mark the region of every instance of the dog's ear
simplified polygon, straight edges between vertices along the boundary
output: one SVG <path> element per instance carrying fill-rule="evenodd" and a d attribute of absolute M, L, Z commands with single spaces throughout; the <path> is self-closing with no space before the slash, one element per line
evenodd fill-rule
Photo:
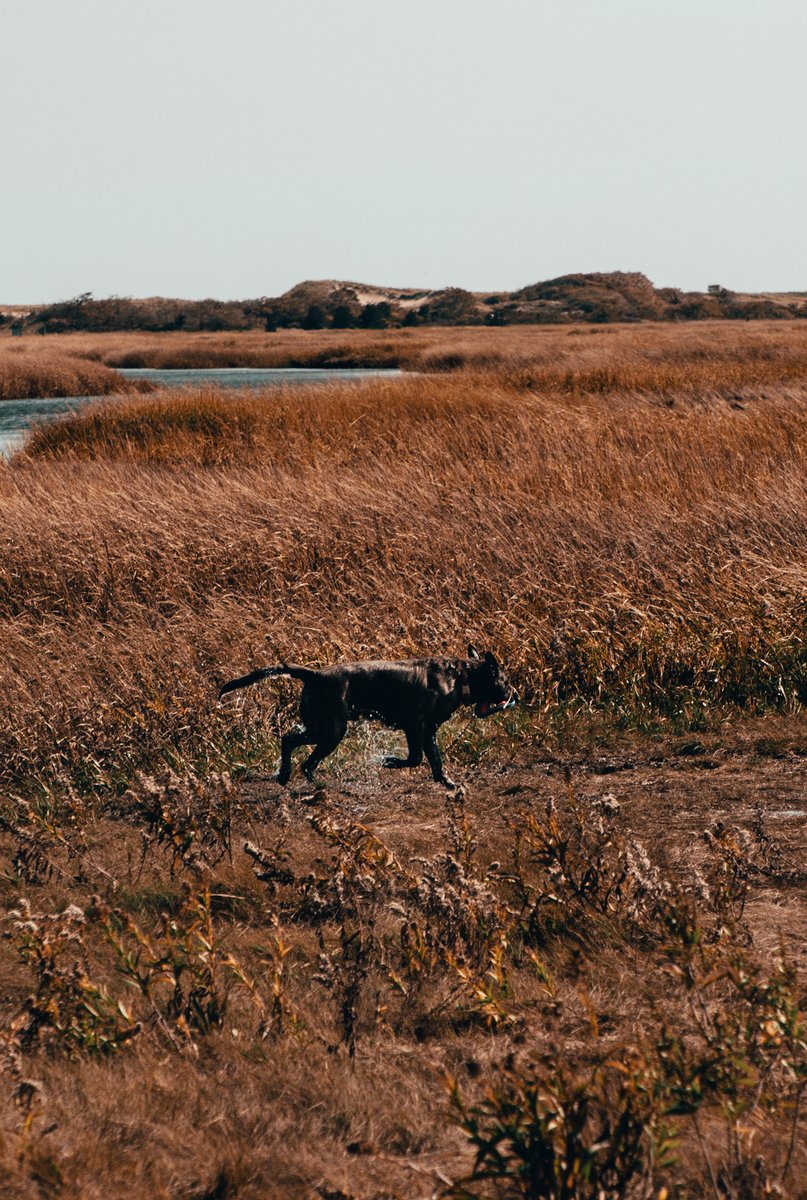
<path fill-rule="evenodd" d="M 500 666 L 493 652 L 487 651 L 484 657 L 486 664 L 498 671 L 500 670 Z"/>
<path fill-rule="evenodd" d="M 468 644 L 468 656 L 470 660 L 478 661 L 480 657 L 477 650 L 473 644 Z"/>

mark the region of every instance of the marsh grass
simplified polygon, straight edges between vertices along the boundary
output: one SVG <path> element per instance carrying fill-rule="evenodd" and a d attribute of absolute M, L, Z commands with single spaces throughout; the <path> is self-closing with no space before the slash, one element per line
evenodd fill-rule
<path fill-rule="evenodd" d="M 724 328 L 687 341 L 677 330 L 568 331 L 506 348 L 506 362 L 459 362 L 435 374 L 249 395 L 202 391 L 121 398 L 37 431 L 0 473 L 0 893 L 6 912 L 0 949 L 0 1164 L 9 1196 L 288 1196 L 356 1200 L 382 1195 L 632 1196 L 801 1197 L 807 1060 L 802 973 L 804 845 L 778 811 L 799 811 L 803 789 L 807 535 L 807 421 L 800 335 Z M 359 727 L 323 772 L 324 789 L 282 791 L 267 781 L 279 730 L 296 708 L 295 684 L 275 680 L 219 708 L 217 685 L 254 664 L 462 652 L 469 639 L 498 650 L 526 703 L 495 722 L 455 719 L 443 732 L 446 754 L 471 787 L 445 799 L 424 772 L 381 772 L 376 761 L 391 735 Z M 636 771 L 620 759 L 621 745 L 645 746 Z M 493 352 L 471 337 L 462 353 Z"/>
<path fill-rule="evenodd" d="M 21 344 L 7 340 L 0 341 L 0 401 L 8 399 L 30 399 L 69 396 L 97 396 L 123 391 L 148 391 L 152 386 L 145 381 L 139 381 L 133 385 L 115 370 L 101 363 L 65 352 L 61 345 L 54 346 L 50 343 L 43 346 L 32 339 Z"/>
<path fill-rule="evenodd" d="M 692 324 L 649 323 L 607 326 L 432 327 L 392 329 L 381 332 L 354 330 L 194 333 L 73 333 L 18 342 L 0 337 L 0 371 L 25 362 L 35 371 L 37 362 L 55 358 L 115 368 L 145 368 L 287 367 L 380 368 L 396 367 L 426 373 L 507 369 L 528 382 L 530 378 L 555 380 L 568 392 L 570 378 L 587 371 L 595 391 L 648 385 L 658 390 L 665 368 L 674 373 L 664 386 L 680 386 L 682 376 L 696 378 L 699 387 L 732 381 L 780 383 L 803 377 L 807 345 L 807 327 L 804 322 L 703 322 Z"/>
<path fill-rule="evenodd" d="M 470 637 L 495 646 L 516 677 L 538 735 L 570 706 L 604 712 L 623 724 L 651 724 L 659 715 L 686 729 L 721 718 L 725 708 L 797 710 L 805 701 L 806 410 L 801 387 L 722 386 L 716 376 L 708 393 L 524 388 L 508 374 L 486 371 L 252 393 L 168 392 L 95 407 L 39 429 L 0 477 L 5 522 L 0 577 L 0 617 L 4 626 L 2 770 L 18 783 L 66 771 L 86 779 L 121 779 L 155 761 L 241 762 L 278 732 L 274 719 L 261 734 L 262 714 L 288 705 L 292 687 L 248 695 L 226 711 L 213 704 L 219 681 L 252 664 L 460 652 Z"/>

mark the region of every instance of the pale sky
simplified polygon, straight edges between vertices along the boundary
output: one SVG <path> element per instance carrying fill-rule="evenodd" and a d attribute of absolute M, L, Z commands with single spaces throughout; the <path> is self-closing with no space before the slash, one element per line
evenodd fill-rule
<path fill-rule="evenodd" d="M 711 282 L 739 290 L 807 290 L 807 3 L 803 0 L 0 0 L 0 302 L 47 302 L 79 294 L 240 298 L 275 295 L 304 278 L 339 278 L 397 286 L 509 289 L 574 271 L 642 270 L 658 285 L 704 290 Z"/>

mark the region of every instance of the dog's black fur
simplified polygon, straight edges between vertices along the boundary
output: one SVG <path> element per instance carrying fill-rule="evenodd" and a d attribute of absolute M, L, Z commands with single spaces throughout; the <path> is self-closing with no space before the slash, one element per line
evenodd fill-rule
<path fill-rule="evenodd" d="M 303 681 L 300 709 L 301 724 L 281 738 L 281 760 L 277 780 L 285 786 L 292 773 L 292 752 L 304 744 L 314 747 L 302 767 L 309 781 L 318 766 L 343 740 L 350 720 L 362 717 L 376 719 L 405 733 L 408 745 L 408 758 L 385 758 L 386 768 L 417 767 L 426 755 L 435 780 L 450 789 L 456 786 L 445 774 L 436 738 L 437 729 L 463 705 L 475 704 L 475 714 L 482 718 L 511 705 L 518 697 L 494 655 L 488 651 L 482 658 L 472 645 L 467 659 L 438 658 L 350 663 L 317 669 L 285 664 L 261 669 L 224 684 L 218 697 L 271 676 L 289 676 Z"/>

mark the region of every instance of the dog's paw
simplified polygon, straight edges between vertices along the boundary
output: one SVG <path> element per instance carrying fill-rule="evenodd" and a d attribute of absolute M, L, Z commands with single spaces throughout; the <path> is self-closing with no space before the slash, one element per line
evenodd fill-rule
<path fill-rule="evenodd" d="M 383 768 L 393 769 L 402 768 L 408 766 L 407 760 L 391 755 L 387 755 L 382 761 Z"/>
<path fill-rule="evenodd" d="M 457 788 L 457 784 L 447 776 L 444 775 L 436 781 L 449 790 L 454 790 Z"/>

